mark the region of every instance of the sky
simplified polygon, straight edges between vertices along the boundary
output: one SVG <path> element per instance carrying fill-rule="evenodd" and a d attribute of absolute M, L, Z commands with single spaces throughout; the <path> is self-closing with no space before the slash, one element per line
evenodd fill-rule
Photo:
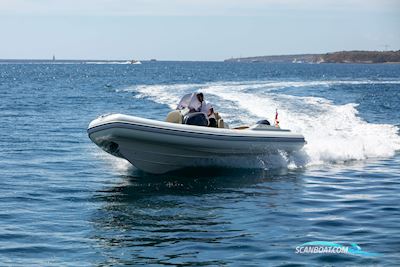
<path fill-rule="evenodd" d="M 400 50 L 400 0 L 395 0 L 0 0 L 0 59 L 51 59 L 54 53 L 57 59 L 89 59 L 126 60 L 135 59 L 144 60 L 154 58 L 160 60 L 222 60 L 232 57 L 311 53 L 322 53 L 346 50 Z"/>

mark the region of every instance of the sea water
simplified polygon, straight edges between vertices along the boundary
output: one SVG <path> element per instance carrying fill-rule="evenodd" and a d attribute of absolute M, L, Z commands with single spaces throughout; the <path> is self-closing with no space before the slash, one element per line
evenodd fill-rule
<path fill-rule="evenodd" d="M 81 62 L 4 62 L 0 63 L 0 266 L 52 266 L 191 265 L 302 265 L 306 266 L 337 265 L 395 265 L 400 263 L 400 135 L 400 65 L 302 64 L 284 64 L 201 62 L 144 62 L 140 65 L 110 64 L 85 64 Z M 304 134 L 307 143 L 301 152 L 290 155 L 267 156 L 242 160 L 228 159 L 220 164 L 229 168 L 200 168 L 176 174 L 152 175 L 141 172 L 125 161 L 106 154 L 89 140 L 86 130 L 90 121 L 104 113 L 121 113 L 160 120 L 174 107 L 183 94 L 200 90 L 230 125 L 235 126 L 253 123 L 260 119 L 273 120 L 277 108 L 281 127 Z M 296 247 L 310 241 L 355 243 L 364 251 L 380 254 L 373 257 L 345 254 L 297 254 Z"/>

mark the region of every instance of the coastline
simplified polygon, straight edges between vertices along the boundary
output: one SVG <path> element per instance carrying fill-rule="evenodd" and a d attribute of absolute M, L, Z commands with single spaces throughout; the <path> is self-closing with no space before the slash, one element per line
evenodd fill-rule
<path fill-rule="evenodd" d="M 343 51 L 321 54 L 303 54 L 281 55 L 262 56 L 246 57 L 232 58 L 224 60 L 226 62 L 235 62 L 256 63 L 260 62 L 269 63 L 308 63 L 319 64 L 323 63 L 356 64 L 400 64 L 400 50 L 397 51 Z"/>

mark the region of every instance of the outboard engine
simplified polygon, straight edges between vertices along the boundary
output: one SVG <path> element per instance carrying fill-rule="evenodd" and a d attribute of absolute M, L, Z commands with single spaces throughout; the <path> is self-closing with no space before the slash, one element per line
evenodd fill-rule
<path fill-rule="evenodd" d="M 258 123 L 248 128 L 252 130 L 258 130 L 262 131 L 269 130 L 280 130 L 280 128 L 277 128 L 271 125 L 269 121 L 265 119 L 261 120 L 256 122 Z"/>
<path fill-rule="evenodd" d="M 188 125 L 207 126 L 208 126 L 208 120 L 205 114 L 201 112 L 196 112 L 194 113 L 190 113 L 185 116 L 184 119 L 183 123 Z"/>
<path fill-rule="evenodd" d="M 265 119 L 263 120 L 257 121 L 256 125 L 257 124 L 262 125 L 271 125 L 269 121 Z"/>

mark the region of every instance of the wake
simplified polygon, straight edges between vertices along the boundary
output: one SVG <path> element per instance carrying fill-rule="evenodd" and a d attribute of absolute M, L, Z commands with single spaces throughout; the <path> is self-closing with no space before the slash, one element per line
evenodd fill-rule
<path fill-rule="evenodd" d="M 268 168 L 272 166 L 293 168 L 330 163 L 340 163 L 355 160 L 362 160 L 370 158 L 381 158 L 393 156 L 400 148 L 400 137 L 398 133 L 398 127 L 388 124 L 379 124 L 369 123 L 358 116 L 357 103 L 350 103 L 342 105 L 337 105 L 324 98 L 305 96 L 293 96 L 280 93 L 280 89 L 290 87 L 319 87 L 324 86 L 328 87 L 335 84 L 400 84 L 400 81 L 377 81 L 364 80 L 360 81 L 320 81 L 298 82 L 228 82 L 197 84 L 156 85 L 143 85 L 121 89 L 123 91 L 131 91 L 136 93 L 135 98 L 146 98 L 158 103 L 167 105 L 174 109 L 181 96 L 187 93 L 195 91 L 201 91 L 206 94 L 207 100 L 213 103 L 226 121 L 236 125 L 253 123 L 262 118 L 266 118 L 273 122 L 276 107 L 279 111 L 281 128 L 286 128 L 304 135 L 307 143 L 300 152 L 290 155 L 283 154 L 276 156 L 267 155 L 263 158 L 255 158 L 256 166 L 248 162 L 243 163 L 249 167 L 259 167 Z M 229 162 L 221 162 L 222 165 L 229 164 L 230 159 L 225 159 Z M 232 160 L 232 163 L 236 165 L 238 161 Z"/>

